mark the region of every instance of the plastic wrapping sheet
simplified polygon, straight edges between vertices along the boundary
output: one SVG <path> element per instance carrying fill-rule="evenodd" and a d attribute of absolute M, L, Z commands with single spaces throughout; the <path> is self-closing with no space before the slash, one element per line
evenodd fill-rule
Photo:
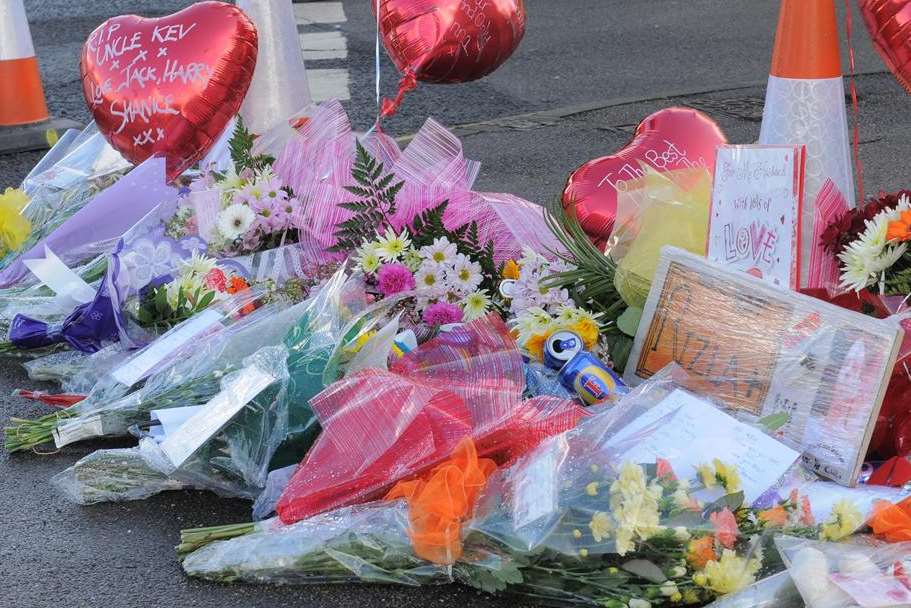
<path fill-rule="evenodd" d="M 850 608 L 855 606 L 878 607 L 911 606 L 911 543 L 884 544 L 856 538 L 854 543 L 828 543 L 800 538 L 781 536 L 775 542 L 787 566 L 789 574 L 808 608 Z"/>
<path fill-rule="evenodd" d="M 23 248 L 0 259 L 0 268 L 5 268 L 23 251 L 27 250 L 50 233 L 78 211 L 97 193 L 113 183 L 133 166 L 109 146 L 93 122 L 80 133 L 68 132 L 42 159 L 23 181 L 22 187 L 31 200 L 23 212 L 32 224 L 31 235 Z"/>
<path fill-rule="evenodd" d="M 372 133 L 363 140 L 364 147 L 404 184 L 396 199 L 396 211 L 389 220 L 397 231 L 410 224 L 419 213 L 446 200 L 449 204 L 443 218 L 446 226 L 452 228 L 477 221 L 481 242 L 494 241 L 496 262 L 519 257 L 523 246 L 530 245 L 544 252 L 559 249 L 559 244 L 547 228 L 541 207 L 508 194 L 475 193 L 472 188 L 480 167 L 478 163 L 465 158 L 459 138 L 430 118 L 403 150 L 393 140 L 382 133 Z M 297 132 L 289 134 L 283 126 L 276 134 L 265 135 L 270 140 L 286 142 L 273 168 L 301 200 L 307 201 L 298 220 L 301 247 L 310 258 L 321 260 L 337 257 L 326 250 L 336 243 L 333 234 L 337 225 L 352 216 L 338 204 L 351 201 L 351 194 L 344 187 L 352 185 L 351 171 L 355 148 L 355 137 L 344 111 L 337 101 L 307 108 Z"/>
<path fill-rule="evenodd" d="M 219 391 L 172 433 L 159 442 L 145 437 L 133 450 L 104 450 L 89 455 L 53 478 L 52 482 L 69 498 L 79 504 L 143 499 L 162 491 L 184 487 L 206 488 L 223 495 L 253 498 L 264 486 L 272 454 L 284 437 L 287 427 L 287 401 L 279 397 L 287 382 L 286 351 L 283 347 L 265 347 L 246 359 L 240 368 L 224 377 Z"/>
<path fill-rule="evenodd" d="M 524 386 L 522 359 L 505 325 L 493 315 L 446 332 L 396 361 L 389 371 L 369 369 L 345 376 L 310 401 L 324 431 L 301 465 L 276 507 L 283 521 L 293 522 L 332 508 L 368 500 L 379 495 L 398 480 L 420 473 L 448 456 L 461 439 L 470 436 L 485 440 L 478 446 L 480 453 L 496 452 L 507 457 L 550 434 L 557 433 L 574 426 L 582 410 L 569 401 L 545 398 L 527 403 L 520 400 Z"/>
<path fill-rule="evenodd" d="M 789 572 L 783 571 L 763 579 L 736 593 L 725 596 L 709 604 L 706 608 L 805 608 L 805 605 L 799 593 L 792 580 Z"/>
<path fill-rule="evenodd" d="M 71 350 L 55 353 L 23 363 L 25 369 L 30 379 L 36 381 L 57 383 L 63 392 L 86 395 L 110 371 L 127 360 L 132 356 L 130 352 L 123 350 L 115 343 L 91 355 Z"/>

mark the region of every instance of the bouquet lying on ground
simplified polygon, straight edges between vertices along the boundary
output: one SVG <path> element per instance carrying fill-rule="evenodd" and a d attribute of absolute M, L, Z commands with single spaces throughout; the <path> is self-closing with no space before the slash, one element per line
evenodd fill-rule
<path fill-rule="evenodd" d="M 552 602 L 611 607 L 701 604 L 742 589 L 783 567 L 770 538 L 783 532 L 802 538 L 840 540 L 864 523 L 855 506 L 840 502 L 826 520 L 815 522 L 808 498 L 795 491 L 770 506 L 752 507 L 746 503 L 736 465 L 724 461 L 724 454 L 685 476 L 669 460 L 630 461 L 623 456 L 639 442 L 676 424 L 672 413 L 621 439 L 619 432 L 679 388 L 680 370 L 669 370 L 640 387 L 617 405 L 582 420 L 576 428 L 545 440 L 525 456 L 500 468 L 469 440 L 463 440 L 448 459 L 389 490 L 384 501 L 339 509 L 285 526 L 275 519 L 231 528 L 188 530 L 182 536 L 183 565 L 188 575 L 223 581 L 298 583 L 319 582 L 382 582 L 414 585 L 454 580 L 491 592 L 517 593 Z"/>

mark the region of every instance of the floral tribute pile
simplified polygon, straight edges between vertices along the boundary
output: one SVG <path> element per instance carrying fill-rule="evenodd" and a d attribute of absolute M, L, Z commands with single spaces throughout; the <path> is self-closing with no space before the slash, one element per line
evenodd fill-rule
<path fill-rule="evenodd" d="M 88 439 L 133 437 L 134 447 L 95 450 L 52 478 L 63 497 L 82 505 L 142 499 L 164 492 L 199 489 L 252 502 L 251 522 L 182 531 L 178 554 L 187 575 L 222 582 L 294 584 L 320 583 L 465 584 L 490 593 L 515 594 L 550 603 L 631 608 L 772 600 L 788 589 L 810 599 L 829 591 L 805 584 L 803 573 L 825 571 L 843 597 L 854 598 L 861 554 L 866 571 L 911 592 L 901 543 L 911 538 L 911 517 L 902 490 L 867 485 L 849 489 L 816 477 L 776 432 L 782 421 L 737 414 L 710 392 L 691 390 L 687 370 L 671 364 L 635 389 L 620 381 L 661 243 L 645 226 L 623 238 L 647 264 L 603 252 L 590 242 L 574 216 L 557 205 L 542 207 L 510 195 L 474 191 L 479 165 L 465 158 L 458 138 L 430 119 L 404 149 L 382 132 L 355 135 L 338 101 L 311 106 L 289 124 L 255 136 L 238 120 L 224 157 L 165 183 L 161 158 L 131 168 L 92 130 L 66 139 L 21 187 L 0 194 L 0 355 L 20 360 L 32 378 L 59 382 L 62 394 L 19 392 L 57 407 L 37 419 L 12 418 L 4 432 L 7 451 L 49 454 Z M 843 267 L 838 289 L 865 292 L 865 302 L 883 314 L 897 311 L 911 292 L 911 203 L 904 192 L 838 218 L 822 239 Z M 737 428 L 773 450 L 738 451 L 734 432 L 706 449 L 689 410 L 668 407 L 682 395 L 719 428 Z M 679 191 L 668 178 L 655 175 L 657 206 Z M 64 170 L 75 176 L 65 188 L 52 178 Z M 795 454 L 782 465 L 770 452 Z M 860 531 L 875 539 L 853 543 Z"/>

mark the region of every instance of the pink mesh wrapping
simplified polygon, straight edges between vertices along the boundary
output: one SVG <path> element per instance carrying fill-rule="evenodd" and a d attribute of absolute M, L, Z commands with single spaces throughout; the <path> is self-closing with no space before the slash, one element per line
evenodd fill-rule
<path fill-rule="evenodd" d="M 549 231 L 544 221 L 542 208 L 512 195 L 473 192 L 472 187 L 480 169 L 479 163 L 465 158 L 460 140 L 433 119 L 428 120 L 403 151 L 394 140 L 381 133 L 373 133 L 362 140 L 363 145 L 405 184 L 397 199 L 397 212 L 391 220 L 396 231 L 410 223 L 417 214 L 445 200 L 450 200 L 443 222 L 450 228 L 477 220 L 482 238 L 494 241 L 496 262 L 518 257 L 524 243 L 544 254 L 559 249 L 559 244 Z M 296 132 L 282 140 L 286 142 L 274 165 L 274 170 L 304 203 L 298 218 L 301 234 L 301 246 L 316 262 L 337 258 L 325 251 L 336 242 L 332 236 L 336 225 L 350 217 L 352 213 L 337 206 L 353 198 L 343 187 L 354 184 L 350 174 L 354 157 L 355 137 L 346 114 L 337 101 L 309 108 Z"/>
<path fill-rule="evenodd" d="M 376 498 L 397 482 L 414 476 L 448 457 L 462 438 L 470 436 L 476 440 L 479 452 L 505 462 L 520 456 L 545 438 L 572 428 L 584 413 L 574 402 L 549 397 L 522 401 L 523 373 L 521 357 L 504 323 L 494 314 L 434 339 L 402 358 L 390 371 L 370 369 L 353 374 L 327 388 L 310 402 L 324 431 L 291 480 L 278 503 L 277 512 L 284 523 L 291 523 L 327 510 Z"/>
<path fill-rule="evenodd" d="M 823 233 L 830 224 L 839 216 L 846 212 L 850 208 L 847 201 L 832 180 L 828 178 L 818 194 L 815 207 L 813 238 L 808 274 L 808 288 L 825 288 L 836 292 L 839 281 L 839 262 L 833 254 L 825 249 L 821 239 Z"/>

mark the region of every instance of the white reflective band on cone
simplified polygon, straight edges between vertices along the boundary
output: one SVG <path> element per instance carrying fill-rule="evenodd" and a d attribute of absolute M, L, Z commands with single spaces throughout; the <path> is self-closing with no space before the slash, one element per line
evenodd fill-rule
<path fill-rule="evenodd" d="M 803 284 L 808 277 L 816 198 L 827 178 L 831 178 L 852 207 L 856 204 L 845 102 L 844 86 L 842 77 L 823 79 L 789 79 L 770 75 L 767 90 L 759 144 L 806 144 L 806 166 L 801 237 L 801 275 Z"/>
<path fill-rule="evenodd" d="M 0 0 L 0 61 L 28 58 L 35 55 L 29 28 L 24 7 L 23 0 Z"/>
<path fill-rule="evenodd" d="M 237 0 L 237 6 L 245 12 L 256 25 L 258 36 L 258 54 L 253 78 L 240 112 L 248 129 L 255 133 L 263 133 L 311 103 L 311 95 L 299 39 L 291 0 Z"/>

